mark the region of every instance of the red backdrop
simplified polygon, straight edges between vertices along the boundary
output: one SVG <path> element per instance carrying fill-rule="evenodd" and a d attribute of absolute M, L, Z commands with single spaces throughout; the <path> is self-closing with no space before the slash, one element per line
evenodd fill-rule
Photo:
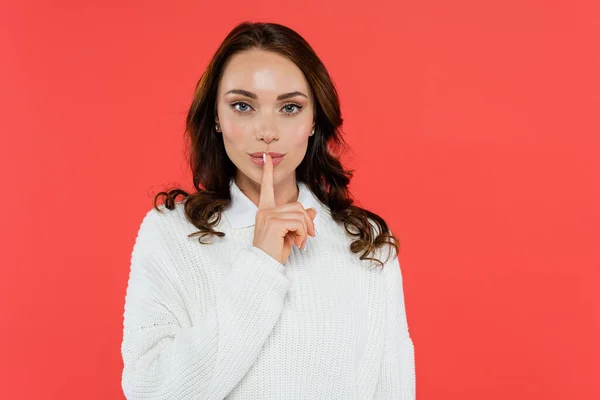
<path fill-rule="evenodd" d="M 600 260 L 599 110 L 600 102 L 600 12 L 595 1 L 509 1 L 499 2 L 426 0 L 355 3 L 344 1 L 261 2 L 67 1 L 14 1 L 0 5 L 0 101 L 1 163 L 3 195 L 0 353 L 0 397 L 9 399 L 123 399 L 120 387 L 122 316 L 132 245 L 143 214 L 151 207 L 152 195 L 172 182 L 190 186 L 182 142 L 183 123 L 195 83 L 218 44 L 235 24 L 245 19 L 276 21 L 293 27 L 310 42 L 326 64 L 340 92 L 347 139 L 354 150 L 345 160 L 356 172 L 351 189 L 362 205 L 384 216 L 400 238 L 408 320 L 416 349 L 417 391 L 420 399 L 600 399 L 598 372 L 600 321 L 598 288 Z"/>

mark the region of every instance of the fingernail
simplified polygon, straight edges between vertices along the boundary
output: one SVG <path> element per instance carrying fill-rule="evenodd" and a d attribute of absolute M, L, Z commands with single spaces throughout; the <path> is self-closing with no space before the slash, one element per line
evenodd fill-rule
<path fill-rule="evenodd" d="M 305 252 L 307 249 L 307 239 L 304 244 L 303 249 Z"/>

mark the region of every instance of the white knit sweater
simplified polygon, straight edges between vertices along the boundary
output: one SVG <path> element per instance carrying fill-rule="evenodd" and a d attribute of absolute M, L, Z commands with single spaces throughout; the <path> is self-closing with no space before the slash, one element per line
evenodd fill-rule
<path fill-rule="evenodd" d="M 160 206 L 162 214 L 151 208 L 141 222 L 131 257 L 131 267 L 125 300 L 124 333 L 121 349 L 123 359 L 122 388 L 127 399 L 415 399 L 415 371 L 413 343 L 408 331 L 399 261 L 394 256 L 382 269 L 360 259 L 348 247 L 352 240 L 341 225 L 333 221 L 329 209 L 315 197 L 304 183 L 298 182 L 300 191 L 298 200 L 307 208 L 317 208 L 316 238 L 309 237 L 306 252 L 294 247 L 288 260 L 282 264 L 252 244 L 256 207 L 240 190 L 232 179 L 230 188 L 232 199 L 216 229 L 225 233 L 224 238 L 214 237 L 211 244 L 200 244 L 197 237 L 186 236 L 198 230 L 185 217 L 182 202 L 172 211 Z M 380 250 L 379 257 L 383 262 L 388 255 Z"/>

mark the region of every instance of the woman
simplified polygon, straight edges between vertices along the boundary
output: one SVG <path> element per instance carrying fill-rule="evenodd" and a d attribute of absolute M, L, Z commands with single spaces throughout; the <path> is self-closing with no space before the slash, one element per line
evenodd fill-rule
<path fill-rule="evenodd" d="M 122 386 L 127 399 L 415 399 L 414 349 L 406 321 L 400 266 L 397 257 L 398 243 L 382 217 L 353 205 L 347 189 L 352 173 L 344 169 L 332 149 L 344 143 L 339 130 L 342 123 L 337 93 L 323 64 L 302 37 L 283 25 L 265 23 L 241 23 L 226 37 L 199 81 L 187 119 L 186 132 L 191 143 L 190 160 L 196 192 L 191 195 L 180 189 L 160 193 L 141 223 L 131 258 L 131 269 L 125 301 Z M 166 197 L 166 204 L 157 205 L 158 197 Z M 183 202 L 174 202 L 178 195 L 184 195 Z"/>

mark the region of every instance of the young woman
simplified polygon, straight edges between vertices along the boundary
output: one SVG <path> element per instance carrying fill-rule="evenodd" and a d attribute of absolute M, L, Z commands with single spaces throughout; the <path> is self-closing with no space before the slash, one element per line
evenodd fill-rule
<path fill-rule="evenodd" d="M 347 188 L 353 173 L 343 168 L 334 150 L 344 143 L 339 130 L 342 123 L 338 95 L 323 64 L 306 41 L 294 31 L 277 23 L 243 23 L 235 27 L 222 43 L 198 83 L 187 119 L 186 132 L 190 142 L 190 163 L 196 192 L 189 194 L 179 188 L 159 193 L 142 221 L 131 256 L 131 269 L 125 298 L 122 387 L 127 399 L 415 399 L 414 346 L 408 331 L 396 238 L 381 217 L 354 205 Z M 167 199 L 164 204 L 156 205 L 159 197 Z M 182 194 L 184 201 L 174 202 Z"/>

